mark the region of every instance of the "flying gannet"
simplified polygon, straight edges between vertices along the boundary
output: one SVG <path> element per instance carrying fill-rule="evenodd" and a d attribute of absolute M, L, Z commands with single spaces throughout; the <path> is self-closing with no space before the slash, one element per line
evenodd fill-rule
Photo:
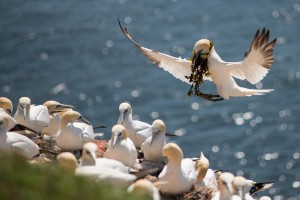
<path fill-rule="evenodd" d="M 120 28 L 128 39 L 155 64 L 171 74 L 176 78 L 191 85 L 188 95 L 193 94 L 204 98 L 211 101 L 217 101 L 234 97 L 257 95 L 261 95 L 273 91 L 273 89 L 250 89 L 238 86 L 234 78 L 245 80 L 245 79 L 252 84 L 256 84 L 266 76 L 274 61 L 273 50 L 277 39 L 275 39 L 269 42 L 269 38 L 270 32 L 264 28 L 261 32 L 258 30 L 255 35 L 249 51 L 245 53 L 245 57 L 243 61 L 237 62 L 229 62 L 223 61 L 217 53 L 214 45 L 212 41 L 207 39 L 202 39 L 197 41 L 194 46 L 191 60 L 173 57 L 169 55 L 150 49 L 144 47 L 135 42 L 125 28 L 123 28 L 119 20 Z M 218 95 L 205 94 L 199 91 L 199 87 L 203 80 L 208 80 L 213 81 L 216 86 Z"/>

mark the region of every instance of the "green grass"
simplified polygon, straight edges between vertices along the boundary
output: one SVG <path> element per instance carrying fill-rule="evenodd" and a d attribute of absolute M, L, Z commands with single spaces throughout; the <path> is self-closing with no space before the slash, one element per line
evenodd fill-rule
<path fill-rule="evenodd" d="M 92 199 L 105 200 L 120 200 L 118 199 L 127 200 L 140 200 L 145 199 L 140 196 L 126 193 L 126 189 L 113 187 L 104 183 L 96 183 L 83 177 L 75 177 L 71 172 L 60 169 L 54 164 L 50 164 L 46 166 L 32 165 L 26 163 L 24 159 L 14 155 L 7 156 L 0 153 L 0 199 L 6 200 L 10 199 L 19 200 L 32 200 L 36 199 L 47 200 L 88 200 Z"/>

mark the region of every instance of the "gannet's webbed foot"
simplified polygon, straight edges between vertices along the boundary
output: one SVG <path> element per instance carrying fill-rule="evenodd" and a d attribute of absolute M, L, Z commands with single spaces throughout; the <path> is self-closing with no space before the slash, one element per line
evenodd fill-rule
<path fill-rule="evenodd" d="M 195 96 L 198 96 L 203 98 L 209 101 L 215 102 L 224 100 L 225 99 L 220 96 L 221 95 L 206 94 L 199 91 L 197 91 L 196 93 L 195 91 Z"/>

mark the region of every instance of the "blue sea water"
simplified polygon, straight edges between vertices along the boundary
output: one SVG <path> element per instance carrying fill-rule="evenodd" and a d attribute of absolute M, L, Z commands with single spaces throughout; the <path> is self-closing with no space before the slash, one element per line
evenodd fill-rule
<path fill-rule="evenodd" d="M 10 98 L 16 106 L 20 97 L 29 96 L 34 104 L 40 104 L 50 99 L 75 106 L 78 111 L 95 125 L 104 124 L 110 127 L 104 131 L 106 138 L 110 138 L 110 129 L 118 120 L 118 105 L 125 100 L 132 104 L 134 117 L 150 123 L 157 118 L 163 119 L 169 132 L 186 134 L 179 138 L 171 138 L 174 142 L 179 143 L 186 157 L 196 157 L 202 150 L 209 159 L 211 168 L 226 170 L 256 181 L 276 181 L 272 188 L 257 196 L 268 195 L 275 199 L 300 199 L 300 119 L 299 112 L 300 94 L 300 2 L 295 0 L 285 1 L 276 0 L 256 1 L 221 0 L 209 1 L 158 0 L 146 1 L 113 0 L 107 1 L 94 0 L 80 1 L 42 0 L 38 1 L 2 0 L 0 4 L 0 95 Z M 176 56 L 190 57 L 194 42 L 201 38 L 213 39 L 218 54 L 226 61 L 240 61 L 249 48 L 256 30 L 265 27 L 271 30 L 271 38 L 277 38 L 277 44 L 274 51 L 275 61 L 267 77 L 254 86 L 239 80 L 240 85 L 251 88 L 275 88 L 274 92 L 266 95 L 231 99 L 226 101 L 212 103 L 197 97 L 187 97 L 188 85 L 174 78 L 169 74 L 153 64 L 128 41 L 118 27 L 118 17 L 138 43 L 146 47 Z M 214 85 L 210 82 L 204 82 L 203 91 L 216 92 Z"/>

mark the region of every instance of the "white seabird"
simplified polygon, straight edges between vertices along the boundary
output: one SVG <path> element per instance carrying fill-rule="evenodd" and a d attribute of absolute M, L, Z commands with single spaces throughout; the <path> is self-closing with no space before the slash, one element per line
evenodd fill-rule
<path fill-rule="evenodd" d="M 21 155 L 28 159 L 31 159 L 39 155 L 39 149 L 38 145 L 33 142 L 32 140 L 25 136 L 14 132 L 8 132 L 8 129 L 9 121 L 6 115 L 0 114 L 0 147 L 1 151 L 2 151 L 10 153 L 16 153 Z"/>
<path fill-rule="evenodd" d="M 234 193 L 240 197 L 241 199 L 246 200 L 254 200 L 250 194 L 249 193 L 250 190 L 253 185 L 253 182 L 245 179 L 244 177 L 240 176 L 235 176 L 232 183 L 234 189 Z"/>
<path fill-rule="evenodd" d="M 164 147 L 162 152 L 163 156 L 167 157 L 168 161 L 161 173 L 159 174 L 158 179 L 157 186 L 162 193 L 171 194 L 180 194 L 191 191 L 192 188 L 197 181 L 197 176 L 195 172 L 195 168 L 192 159 L 187 158 L 183 159 L 183 152 L 177 144 L 173 143 L 167 143 Z"/>
<path fill-rule="evenodd" d="M 234 179 L 234 175 L 232 173 L 228 172 L 224 172 L 223 174 L 222 172 L 218 178 L 219 191 L 215 193 L 215 194 L 212 199 L 213 200 L 243 200 L 237 195 L 233 195 L 234 189 L 233 191 L 233 186 L 232 184 Z"/>
<path fill-rule="evenodd" d="M 117 160 L 121 162 L 125 165 L 130 167 L 133 168 L 136 163 L 137 155 L 137 151 L 134 144 L 130 138 L 127 135 L 125 127 L 121 125 L 116 125 L 112 127 L 112 134 L 111 138 L 108 143 L 108 148 L 106 152 L 104 153 L 104 157 Z"/>
<path fill-rule="evenodd" d="M 80 160 L 80 166 L 96 166 L 99 168 L 109 168 L 113 169 L 126 173 L 130 172 L 130 168 L 126 166 L 121 162 L 114 159 L 104 158 L 97 158 L 96 156 L 97 150 L 97 146 L 96 144 L 92 142 L 88 142 L 83 145 L 82 154 L 82 156 Z"/>
<path fill-rule="evenodd" d="M 144 47 L 135 42 L 129 34 L 128 35 L 127 29 L 122 27 L 120 21 L 119 22 L 120 28 L 129 40 L 156 65 L 171 73 L 174 77 L 191 85 L 190 79 L 188 77 L 192 75 L 192 65 L 203 61 L 203 60 L 207 61 L 208 73 L 202 78 L 205 80 L 209 80 L 213 81 L 217 88 L 218 95 L 211 95 L 203 94 L 199 95 L 208 100 L 215 101 L 226 99 L 233 97 L 259 95 L 273 91 L 272 89 L 250 89 L 238 86 L 234 79 L 235 78 L 246 80 L 252 84 L 256 84 L 264 78 L 270 69 L 274 61 L 273 50 L 277 39 L 275 39 L 268 43 L 269 37 L 269 30 L 265 31 L 265 27 L 261 32 L 258 30 L 253 40 L 249 51 L 245 53 L 245 57 L 243 61 L 237 62 L 229 62 L 223 61 L 217 53 L 211 40 L 206 39 L 202 39 L 196 42 L 193 51 L 192 61 L 186 59 L 178 58 L 150 49 Z"/>
<path fill-rule="evenodd" d="M 74 107 L 70 105 L 62 104 L 56 101 L 50 100 L 48 101 L 46 101 L 43 105 L 47 107 L 50 118 L 49 124 L 48 126 L 43 128 L 42 133 L 46 133 L 47 135 L 52 136 L 56 135 L 60 129 L 60 126 L 61 116 L 63 113 L 65 111 L 74 109 Z"/>
<path fill-rule="evenodd" d="M 42 129 L 47 126 L 49 125 L 50 118 L 47 107 L 43 105 L 33 105 L 31 104 L 31 100 L 27 97 L 20 97 L 19 102 L 17 110 L 14 116 L 15 120 L 16 118 L 17 123 L 27 127 L 33 130 L 38 133 L 41 133 Z"/>
<path fill-rule="evenodd" d="M 141 149 L 144 154 L 144 159 L 149 161 L 158 162 L 163 162 L 166 160 L 165 159 L 162 154 L 162 150 L 166 143 L 166 136 L 165 138 L 166 131 L 166 127 L 163 121 L 158 119 L 153 122 L 151 128 L 152 136 L 148 137 L 145 141 L 141 146 Z"/>
<path fill-rule="evenodd" d="M 118 120 L 118 124 L 120 124 L 124 126 L 126 130 L 127 135 L 133 142 L 136 147 L 136 148 L 140 148 L 142 143 L 149 137 L 152 135 L 151 130 L 149 131 L 143 131 L 146 129 L 150 129 L 151 125 L 147 123 L 138 120 L 134 120 L 132 117 L 132 109 L 129 103 L 125 102 L 124 102 L 119 105 L 119 109 L 120 115 Z"/>
<path fill-rule="evenodd" d="M 83 128 L 86 127 L 91 127 L 91 124 L 81 116 L 81 114 L 77 112 L 72 110 L 68 110 L 62 115 L 60 129 L 55 138 L 56 140 L 57 146 L 63 151 L 74 151 L 82 149 L 84 143 L 91 142 L 94 140 L 94 133 L 92 128 L 88 129 Z M 85 126 L 88 125 L 90 126 Z"/>
<path fill-rule="evenodd" d="M 150 181 L 143 179 L 139 180 L 138 180 L 132 184 L 127 188 L 127 192 L 132 193 L 139 193 L 141 195 L 149 197 L 152 200 L 160 200 L 160 195 L 158 190 Z"/>
<path fill-rule="evenodd" d="M 200 158 L 195 161 L 194 161 L 197 177 L 197 183 L 200 184 L 203 182 L 203 184 L 207 186 L 207 183 L 208 185 L 210 181 L 209 180 L 205 180 L 203 179 L 207 176 L 206 175 L 209 168 L 209 160 L 204 156 L 203 152 L 201 152 L 199 157 Z M 208 181 L 208 183 L 205 182 Z"/>
<path fill-rule="evenodd" d="M 114 185 L 123 187 L 127 187 L 134 182 L 137 178 L 137 176 L 130 174 L 121 172 L 117 170 L 109 168 L 99 168 L 96 166 L 78 166 L 78 164 L 76 158 L 73 153 L 67 152 L 63 152 L 57 156 L 57 160 L 58 160 L 60 166 L 68 170 L 73 171 L 75 175 L 80 176 L 84 176 L 91 179 L 96 181 L 100 181 Z"/>

